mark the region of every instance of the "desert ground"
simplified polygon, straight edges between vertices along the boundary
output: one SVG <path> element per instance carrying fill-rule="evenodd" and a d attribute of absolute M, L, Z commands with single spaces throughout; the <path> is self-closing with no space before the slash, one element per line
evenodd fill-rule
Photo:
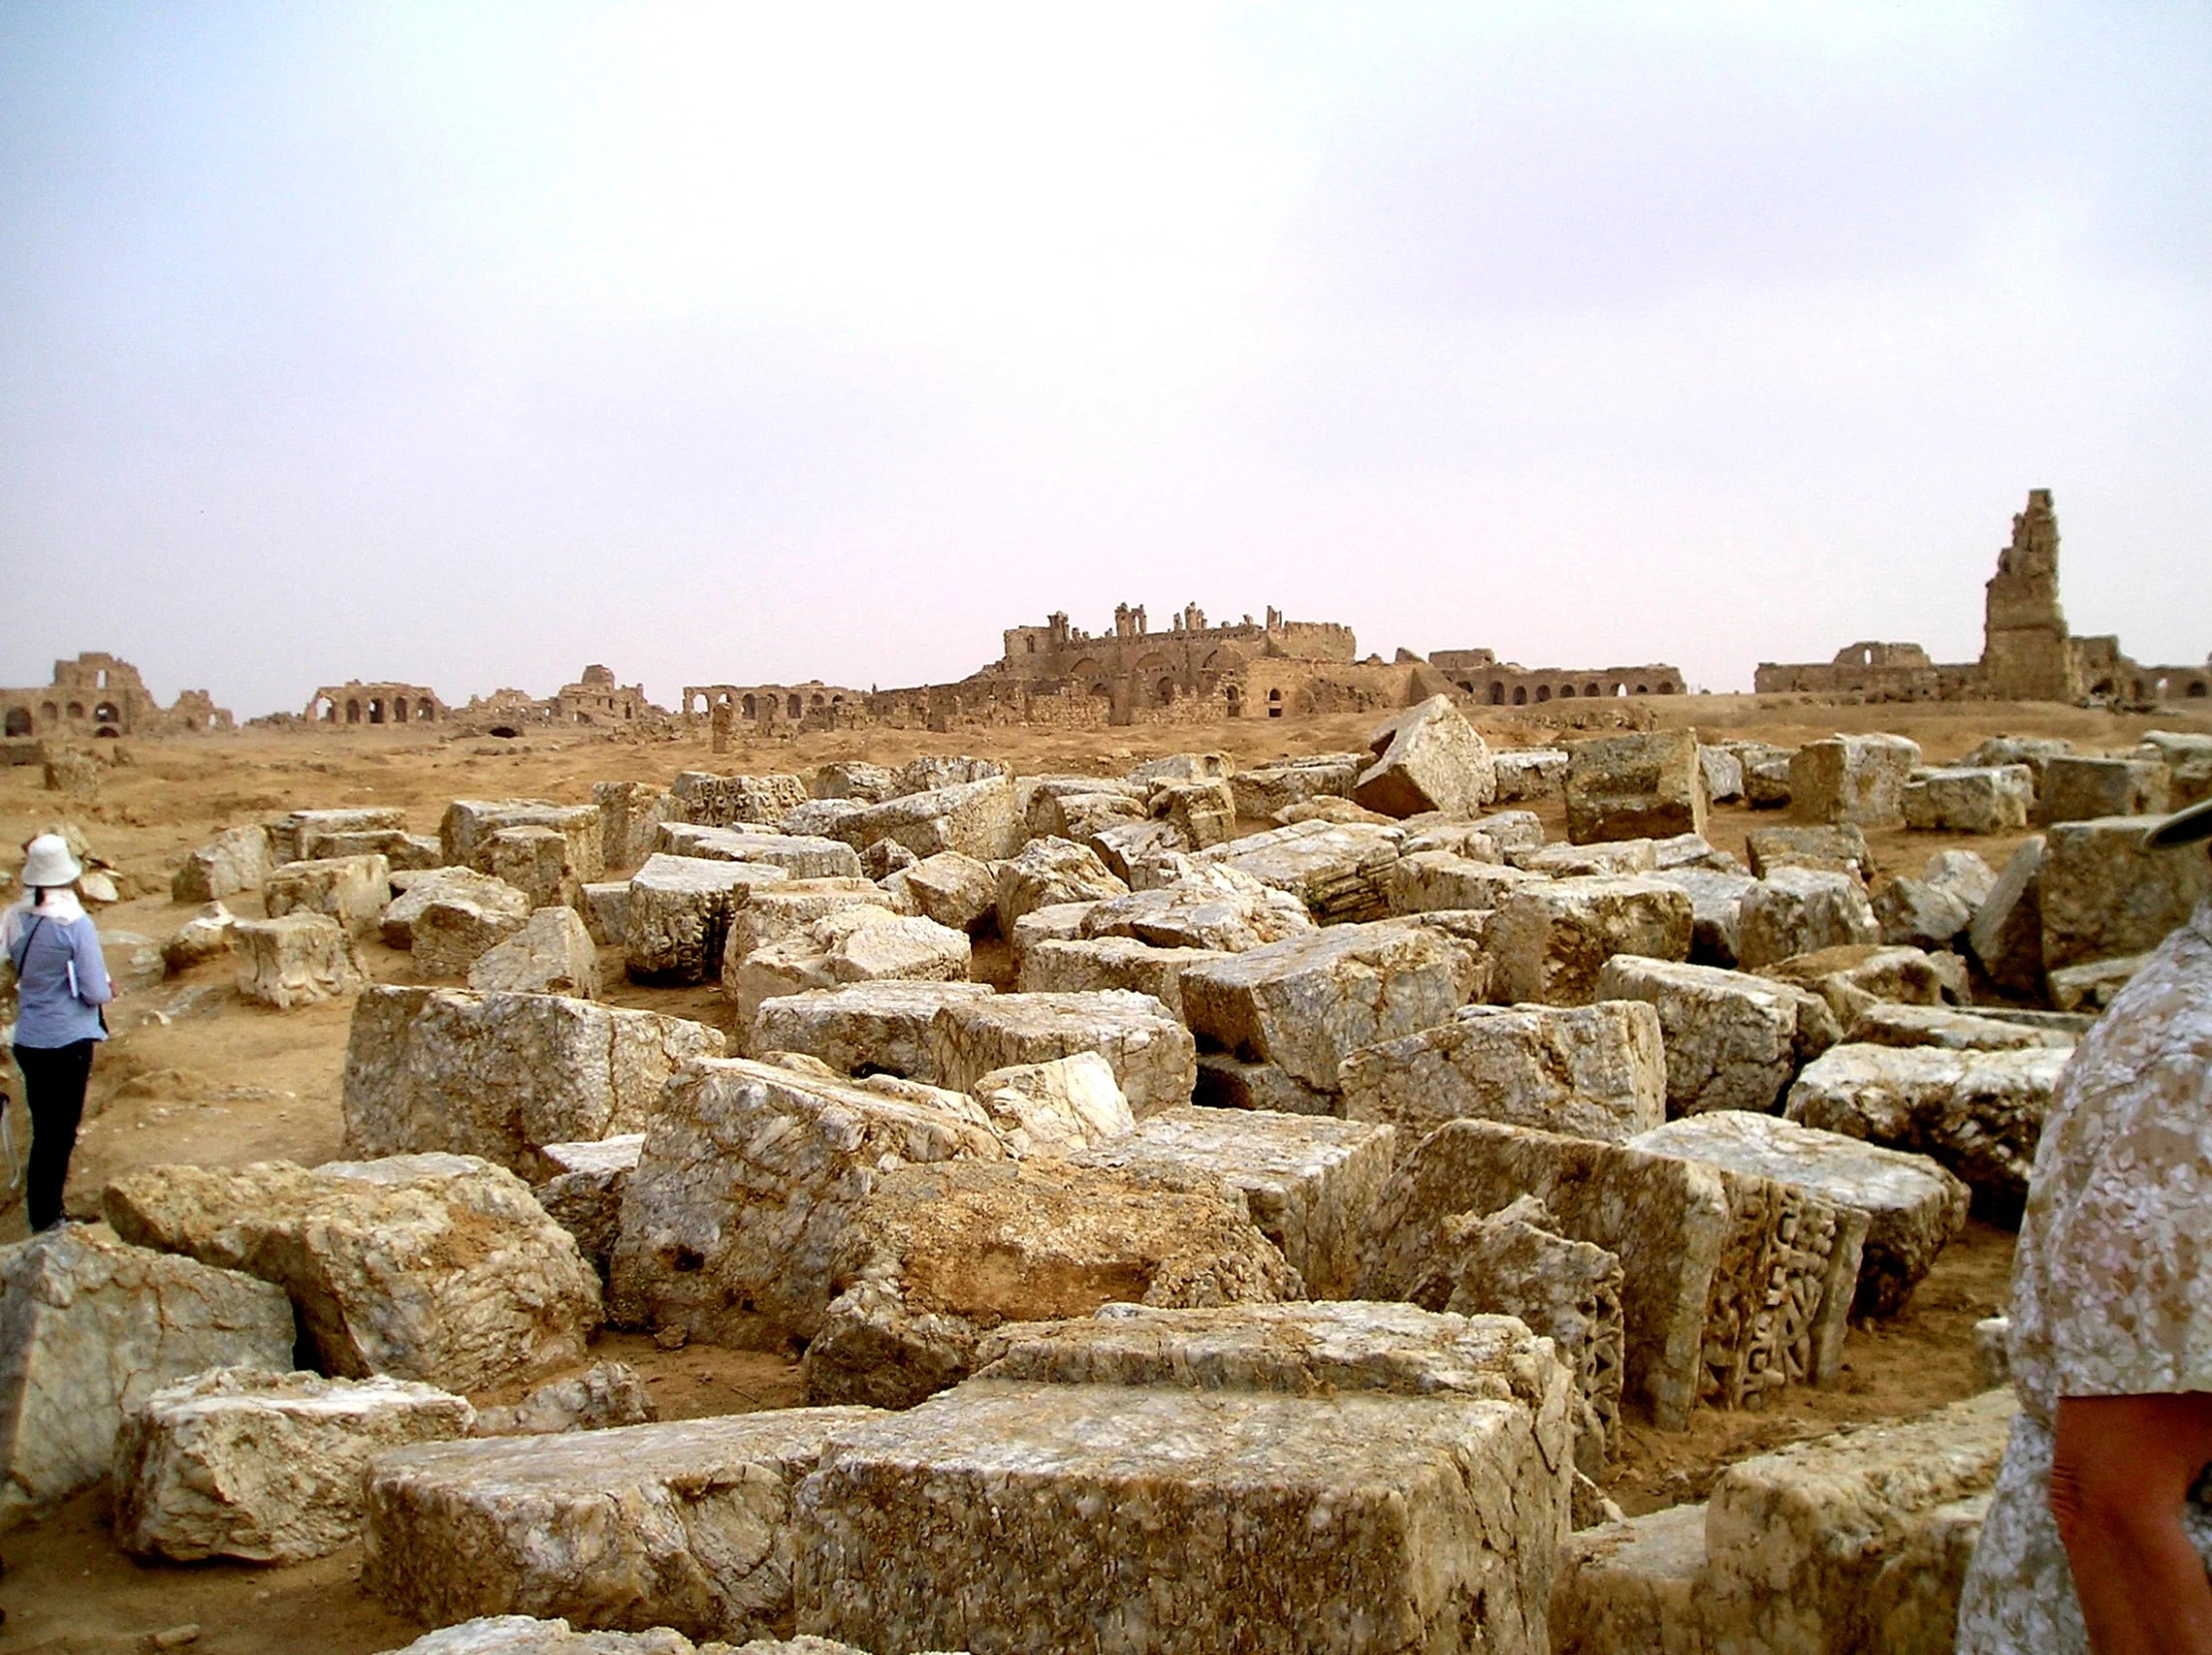
<path fill-rule="evenodd" d="M 221 829 L 305 807 L 404 806 L 412 831 L 435 833 L 448 800 L 525 796 L 584 803 L 594 781 L 670 782 L 680 770 L 802 773 L 839 758 L 895 764 L 922 753 L 965 752 L 1006 761 L 1016 772 L 1119 774 L 1144 757 L 1218 750 L 1242 764 L 1364 746 L 1374 715 L 1072 732 L 1013 727 L 939 734 L 891 730 L 811 734 L 712 755 L 705 730 L 632 740 L 583 731 L 534 730 L 513 741 L 373 728 L 323 733 L 260 732 L 113 745 L 97 804 L 72 804 L 45 790 L 35 766 L 0 770 L 0 833 L 11 844 L 67 820 L 120 874 L 125 899 L 96 913 L 124 994 L 112 1011 L 115 1037 L 99 1057 L 67 1202 L 73 1215 L 96 1216 L 105 1182 L 132 1167 L 160 1162 L 325 1161 L 340 1153 L 340 1074 L 351 1006 L 342 1000 L 282 1013 L 236 999 L 227 958 L 170 977 L 127 963 L 173 932 L 190 911 L 168 900 L 168 877 L 183 853 Z M 114 1653 L 182 1645 L 180 1628 L 198 1628 L 188 1647 L 213 1655 L 354 1654 L 400 1647 L 421 1631 L 361 1592 L 355 1550 L 294 1567 L 142 1565 L 115 1548 L 104 1526 L 103 1496 L 94 1493 L 3 1537 L 0 1650 Z M 1832 1390 L 1790 1389 L 1770 1412 L 1701 1412 L 1687 1434 L 1629 1427 L 1609 1492 L 1632 1514 L 1700 1497 L 1734 1461 L 1849 1423 L 1920 1413 L 1978 1389 L 1972 1323 L 2003 1308 L 2013 1243 L 2009 1233 L 1977 1222 L 1944 1255 L 1903 1316 L 1851 1335 L 1843 1384 Z M 2080 751 L 2128 748 L 2145 729 L 2212 731 L 2212 716 L 2115 714 L 2037 704 L 1822 705 L 1790 698 L 1693 696 L 1649 702 L 1660 725 L 1694 725 L 1704 739 L 1756 739 L 1791 745 L 1837 732 L 1890 731 L 1919 741 L 1930 763 L 1955 760 L 1991 734 L 2069 737 Z M 593 1352 L 630 1363 L 646 1378 L 664 1419 L 789 1405 L 799 1399 L 795 1365 L 778 1358 L 694 1346 L 666 1352 L 644 1337 L 607 1334 Z M 1867 835 L 1884 876 L 1916 872 L 1937 849 L 1967 847 L 1999 865 L 2017 841 L 1892 830 Z M 618 949 L 601 960 L 611 1000 L 728 1025 L 719 988 L 644 988 L 625 981 Z M 1533 714 L 1470 714 L 1494 748 L 1542 745 L 1562 734 Z M 1709 838 L 1740 854 L 1746 830 L 1775 817 L 1717 808 Z M 412 982 L 413 957 L 363 941 L 374 977 Z M 0 1218 L 0 1240 L 24 1234 L 19 1179 Z M 1540 805 L 1549 837 L 1565 835 L 1559 804 Z M 251 893 L 228 900 L 241 916 L 261 912 Z M 19 1154 L 29 1129 L 17 1104 L 12 1127 Z M 979 949 L 979 975 L 1004 968 Z"/>

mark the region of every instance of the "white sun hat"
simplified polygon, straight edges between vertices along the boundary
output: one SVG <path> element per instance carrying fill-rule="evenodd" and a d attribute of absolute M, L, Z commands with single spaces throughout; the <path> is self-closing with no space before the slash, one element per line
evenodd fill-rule
<path fill-rule="evenodd" d="M 21 877 L 26 887 L 63 887 L 74 883 L 83 873 L 82 865 L 71 853 L 65 838 L 57 833 L 43 833 L 31 839 L 26 847 L 26 859 Z"/>

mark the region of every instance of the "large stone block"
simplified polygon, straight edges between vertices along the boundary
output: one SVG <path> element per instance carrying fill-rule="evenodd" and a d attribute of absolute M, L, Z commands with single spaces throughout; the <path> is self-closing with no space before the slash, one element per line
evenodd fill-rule
<path fill-rule="evenodd" d="M 707 1061 L 689 1066 L 670 1080 L 625 1189 L 621 1227 L 610 1276 L 612 1319 L 623 1325 L 681 1330 L 694 1339 L 744 1348 L 779 1349 L 816 1335 L 829 1302 L 830 1254 L 850 1213 L 883 1174 L 902 1165 L 962 1158 L 1001 1160 L 1007 1154 L 974 1100 L 882 1077 L 858 1084 L 743 1060 Z"/>
<path fill-rule="evenodd" d="M 228 1556 L 258 1562 L 295 1562 L 326 1554 L 359 1538 L 363 1521 L 363 1477 L 370 1458 L 386 1450 L 468 1436 L 474 1416 L 467 1400 L 427 1385 L 384 1378 L 354 1381 L 307 1374 L 220 1367 L 155 1391 L 128 1413 L 116 1452 L 114 1531 L 124 1550 L 182 1562 Z"/>
<path fill-rule="evenodd" d="M 269 862 L 273 865 L 304 859 L 304 841 L 321 834 L 380 830 L 405 831 L 406 812 L 394 806 L 327 810 L 294 811 L 263 825 L 267 834 Z"/>
<path fill-rule="evenodd" d="M 1323 924 L 1380 919 L 1388 913 L 1391 870 L 1399 855 L 1404 832 L 1395 827 L 1308 821 L 1230 841 L 1194 855 L 1199 864 L 1217 863 L 1242 871 L 1263 884 L 1298 897 L 1312 917 Z"/>
<path fill-rule="evenodd" d="M 858 854 L 850 844 L 834 838 L 664 822 L 658 831 L 654 850 L 680 856 L 781 867 L 792 881 L 828 878 L 859 878 L 862 872 Z"/>
<path fill-rule="evenodd" d="M 436 1151 L 478 1157 L 537 1180 L 551 1175 L 543 1147 L 643 1131 L 669 1075 L 691 1058 L 723 1056 L 726 1037 L 708 1025 L 640 1010 L 618 1009 L 559 995 L 373 986 L 356 1004 L 342 1079 L 346 1152 L 361 1158 Z"/>
<path fill-rule="evenodd" d="M 981 1077 L 970 1090 L 1009 1152 L 1019 1158 L 1069 1156 L 1132 1132 L 1137 1124 L 1106 1060 L 1094 1051 L 1041 1063 L 1010 1066 Z"/>
<path fill-rule="evenodd" d="M 1690 960 L 1731 969 L 1739 962 L 1741 900 L 1758 881 L 1747 874 L 1702 867 L 1656 869 L 1653 876 L 1682 888 L 1692 899 L 1693 930 Z"/>
<path fill-rule="evenodd" d="M 1854 1043 L 1899 1047 L 1931 1046 L 1962 1050 L 2003 1050 L 2039 1048 L 2069 1048 L 2077 1042 L 2073 1030 L 2060 1026 L 2042 1026 L 1938 1006 L 1879 1002 L 1866 1008 L 1847 1031 L 1846 1038 Z"/>
<path fill-rule="evenodd" d="M 1834 1204 L 1864 1211 L 1869 1219 L 1854 1302 L 1855 1315 L 1885 1317 L 1900 1312 L 1939 1254 L 1966 1226 L 1969 1188 L 1929 1157 L 1900 1152 L 1768 1115 L 1724 1111 L 1668 1124 L 1633 1140 L 1630 1147 L 1702 1161 L 1804 1188 Z"/>
<path fill-rule="evenodd" d="M 2044 826 L 2118 817 L 2158 816 L 2166 813 L 2169 772 L 2162 762 L 2152 759 L 2065 756 L 2054 756 L 2045 767 L 2038 810 L 2038 822 Z"/>
<path fill-rule="evenodd" d="M 1997 886 L 1997 873 L 1975 852 L 1951 849 L 1932 857 L 1922 877 L 1893 877 L 1874 896 L 1873 905 L 1883 941 L 1926 949 L 1947 949 L 1963 942 L 1976 911 Z"/>
<path fill-rule="evenodd" d="M 571 1629 L 566 1619 L 503 1615 L 476 1617 L 429 1633 L 392 1655 L 720 1655 L 731 1647 L 717 1642 L 699 1646 L 671 1628 L 658 1628 L 642 1633 Z M 790 1640 L 750 1640 L 736 1655 L 867 1655 L 829 1640 L 799 1638 Z"/>
<path fill-rule="evenodd" d="M 600 816 L 602 865 L 608 874 L 636 868 L 658 847 L 658 832 L 669 805 L 666 790 L 639 782 L 597 782 L 592 787 L 593 804 Z"/>
<path fill-rule="evenodd" d="M 1011 935 L 1017 920 L 1038 908 L 1075 901 L 1104 900 L 1128 894 L 1128 885 L 1110 871 L 1091 848 L 1069 840 L 1049 837 L 1030 840 L 1017 855 L 998 864 L 996 871 L 996 909 L 1001 934 Z"/>
<path fill-rule="evenodd" d="M 1740 906 L 1738 950 L 1740 967 L 1749 972 L 1791 957 L 1845 945 L 1867 945 L 1879 941 L 1880 928 L 1864 886 L 1850 874 L 1785 865 L 1772 870 L 1745 893 Z"/>
<path fill-rule="evenodd" d="M 1495 960 L 1491 997 L 1503 1001 L 1562 1005 L 1587 1004 L 1595 995 L 1598 976 L 1606 960 L 1623 953 L 1680 961 L 1689 956 L 1694 928 L 1694 907 L 1688 892 L 1655 874 L 1560 878 L 1512 892 L 1499 908 L 1488 937 Z"/>
<path fill-rule="evenodd" d="M 259 889 L 271 865 L 267 828 L 256 824 L 228 829 L 206 844 L 190 851 L 170 881 L 171 900 L 181 904 L 199 904 L 243 891 Z"/>
<path fill-rule="evenodd" d="M 786 774 L 759 776 L 726 776 L 705 772 L 680 772 L 671 785 L 668 819 L 702 826 L 728 828 L 777 824 L 808 802 L 808 791 L 799 777 Z"/>
<path fill-rule="evenodd" d="M 381 854 L 289 862 L 271 870 L 263 882 L 264 910 L 271 920 L 293 912 L 326 914 L 356 933 L 365 930 L 377 922 L 391 901 L 389 864 Z"/>
<path fill-rule="evenodd" d="M 870 904 L 842 906 L 802 929 L 743 956 L 734 975 L 725 970 L 725 990 L 736 1006 L 737 1027 L 749 1028 L 765 1000 L 835 986 L 888 980 L 959 981 L 969 978 L 973 949 L 968 934 L 918 915 L 904 916 Z"/>
<path fill-rule="evenodd" d="M 882 888 L 891 894 L 894 904 L 904 906 L 898 900 L 902 893 L 919 913 L 949 927 L 971 932 L 997 919 L 996 876 L 990 863 L 949 850 L 920 860 L 889 875 Z"/>
<path fill-rule="evenodd" d="M 1647 836 L 1586 844 L 1553 844 L 1515 853 L 1510 859 L 1514 866 L 1548 877 L 1568 877 L 1643 873 L 1654 871 L 1658 865 L 1654 840 Z M 1683 836 L 1704 845 L 1703 835 L 1688 834 Z"/>
<path fill-rule="evenodd" d="M 433 903 L 445 900 L 467 901 L 506 924 L 500 935 L 509 934 L 527 919 L 530 910 L 527 896 L 502 880 L 467 867 L 439 867 L 413 875 L 380 916 L 380 935 L 387 946 L 403 950 L 414 948 L 416 927 Z"/>
<path fill-rule="evenodd" d="M 0 1522 L 2 1526 L 43 1511 L 109 1476 L 125 1417 L 159 1387 L 214 1367 L 237 1365 L 282 1371 L 291 1367 L 293 1309 L 280 1291 L 246 1275 L 124 1243 L 106 1224 L 67 1224 L 0 1249 Z"/>
<path fill-rule="evenodd" d="M 1134 1131 L 1072 1156 L 1077 1164 L 1162 1174 L 1180 1172 L 1214 1178 L 1242 1196 L 1253 1221 L 1301 1275 L 1310 1294 L 1318 1298 L 1347 1298 L 1357 1281 L 1361 1237 L 1367 1217 L 1392 1169 L 1398 1133 L 1388 1124 L 1340 1121 L 1272 1112 L 1177 1108 L 1138 1123 Z"/>
<path fill-rule="evenodd" d="M 1369 745 L 1375 761 L 1355 780 L 1354 802 L 1385 816 L 1401 819 L 1429 812 L 1470 817 L 1493 797 L 1495 789 L 1489 749 L 1447 696 L 1437 694 L 1387 721 L 1372 734 Z"/>
<path fill-rule="evenodd" d="M 885 887 L 858 877 L 797 878 L 748 886 L 735 899 L 723 952 L 723 981 L 733 983 L 746 958 L 754 952 L 813 927 L 819 921 L 850 907 L 869 907 L 891 912 L 904 911 Z"/>
<path fill-rule="evenodd" d="M 601 988 L 597 949 L 576 909 L 564 905 L 538 908 L 520 930 L 483 953 L 470 966 L 468 983 L 474 991 L 563 995 L 596 1000 Z"/>
<path fill-rule="evenodd" d="M 2048 830 L 2039 875 L 2043 965 L 2048 973 L 2077 964 L 2150 952 L 2212 892 L 2212 861 L 2203 855 L 2145 848 L 2142 837 L 2160 819 L 2115 817 L 2058 823 Z"/>
<path fill-rule="evenodd" d="M 1403 915 L 1427 911 L 1496 908 L 1516 889 L 1542 882 L 1548 875 L 1500 863 L 1478 861 L 1448 850 L 1436 849 L 1408 853 L 1393 866 L 1389 898 L 1392 914 Z"/>
<path fill-rule="evenodd" d="M 1399 1129 L 1399 1152 L 1409 1153 L 1426 1133 L 1450 1119 L 1484 1119 L 1582 1137 L 1620 1142 L 1665 1120 L 1667 1080 L 1659 1015 L 1648 1005 L 1619 999 L 1578 1008 L 1468 1006 L 1442 1025 L 1357 1049 L 1341 1065 L 1342 1113 L 1350 1120 L 1389 1123 Z"/>
<path fill-rule="evenodd" d="M 927 789 L 846 815 L 828 829 L 829 835 L 860 849 L 887 837 L 924 859 L 948 849 L 987 862 L 1016 854 L 1026 833 L 1011 778 L 999 775 Z"/>
<path fill-rule="evenodd" d="M 1045 941 L 1022 951 L 1016 985 L 1022 993 L 1121 990 L 1144 994 L 1159 1001 L 1174 1018 L 1184 1019 L 1180 979 L 1186 970 L 1231 956 L 1211 949 L 1153 947 L 1124 935 L 1074 941 Z"/>
<path fill-rule="evenodd" d="M 629 1175 L 638 1164 L 644 1140 L 642 1131 L 599 1140 L 544 1146 L 539 1153 L 551 1174 L 533 1186 L 532 1195 L 551 1218 L 575 1238 L 579 1251 L 605 1284 L 619 1233 L 621 1200 Z"/>
<path fill-rule="evenodd" d="M 143 1168 L 111 1182 L 103 1196 L 107 1220 L 129 1239 L 264 1278 L 287 1291 L 323 1372 L 352 1379 L 382 1373 L 465 1393 L 580 1363 L 600 1312 L 598 1281 L 566 1231 L 549 1219 L 516 1176 L 474 1157 L 417 1155 L 304 1168 L 280 1160 L 233 1168 L 170 1165 Z"/>
<path fill-rule="evenodd" d="M 1858 827 L 1847 823 L 1812 826 L 1781 826 L 1751 829 L 1746 835 L 1746 853 L 1752 875 L 1762 878 L 1781 867 L 1797 867 L 1848 874 L 1863 883 L 1870 883 L 1878 871 L 1864 835 Z"/>
<path fill-rule="evenodd" d="M 1568 753 L 1555 749 L 1530 749 L 1497 753 L 1493 756 L 1494 798 L 1499 802 L 1534 801 L 1557 798 L 1562 795 L 1569 762 Z"/>
<path fill-rule="evenodd" d="M 940 1083 L 929 1034 L 938 1012 L 949 1002 L 989 997 L 993 990 L 981 983 L 888 980 L 812 991 L 765 1000 L 758 1006 L 746 1045 L 752 1055 L 787 1052 L 810 1055 L 842 1074 L 885 1074 L 927 1084 Z"/>
<path fill-rule="evenodd" d="M 1170 882 L 1095 903 L 1080 919 L 1080 934 L 1088 938 L 1128 937 L 1156 947 L 1238 952 L 1310 933 L 1318 928 L 1297 896 L 1267 885 L 1241 870 L 1222 864 L 1198 863 Z"/>
<path fill-rule="evenodd" d="M 655 854 L 632 877 L 627 907 L 626 957 L 629 974 L 643 980 L 695 983 L 719 976 L 733 911 L 754 886 L 784 882 L 790 877 L 781 867 Z"/>
<path fill-rule="evenodd" d="M 1840 1038 L 1836 1022 L 1824 1001 L 1807 990 L 1742 973 L 1696 965 L 1617 954 L 1602 967 L 1596 990 L 1598 1002 L 1641 1000 L 1656 1008 L 1665 1051 L 1665 1108 L 1669 1118 L 1717 1110 L 1774 1111 L 1797 1068 Z"/>
<path fill-rule="evenodd" d="M 2025 829 L 2036 801 L 2033 774 L 2023 765 L 1986 768 L 1949 767 L 1922 772 L 1906 784 L 1901 798 L 1907 828 L 1970 834 L 1992 834 Z"/>
<path fill-rule="evenodd" d="M 1809 991 L 1827 1002 L 1838 1028 L 1849 1028 L 1876 1005 L 1886 1003 L 1934 1006 L 1961 995 L 1966 985 L 1963 967 L 1954 955 L 1931 954 L 1915 948 L 1866 944 L 1837 946 L 1793 956 L 1760 968 L 1758 976 Z"/>
<path fill-rule="evenodd" d="M 2033 996 L 2042 993 L 2044 974 L 2041 904 L 2041 877 L 2047 839 L 2038 833 L 2024 840 L 2000 872 L 1993 888 L 1977 907 L 1966 936 L 1970 951 L 1987 976 L 2000 987 L 2020 996 Z"/>
<path fill-rule="evenodd" d="M 1658 837 L 1706 830 L 1708 799 L 1694 731 L 1666 730 L 1590 738 L 1568 744 L 1569 764 L 1564 789 L 1569 838 L 1576 843 Z"/>
<path fill-rule="evenodd" d="M 1235 835 L 1237 816 L 1233 792 L 1225 777 L 1206 780 L 1172 783 L 1156 788 L 1147 802 L 1147 808 L 1158 821 L 1175 830 L 1191 849 L 1202 849 L 1226 841 Z"/>
<path fill-rule="evenodd" d="M 1359 775 L 1372 763 L 1372 754 L 1362 752 L 1308 756 L 1233 774 L 1230 779 L 1237 814 L 1241 819 L 1270 820 L 1279 811 L 1320 798 L 1351 800 Z"/>
<path fill-rule="evenodd" d="M 558 828 L 540 824 L 498 827 L 479 841 L 475 860 L 480 869 L 523 893 L 531 908 L 574 904 L 580 900 L 582 882 L 573 864 L 571 839 Z"/>
<path fill-rule="evenodd" d="M 1915 742 L 1892 735 L 1837 735 L 1800 748 L 1789 763 L 1789 786 L 1792 812 L 1806 821 L 1877 827 L 1903 827 L 1903 791 L 1913 771 L 1921 765 L 1921 750 Z"/>
<path fill-rule="evenodd" d="M 364 1589 L 420 1619 L 437 1622 L 515 1613 L 560 1617 L 575 1625 L 623 1630 L 665 1627 L 698 1638 L 744 1639 L 789 1632 L 793 1612 L 793 1490 L 815 1467 L 826 1437 L 870 1419 L 868 1409 L 790 1409 L 580 1433 L 429 1445 L 385 1454 L 372 1465 L 366 1489 L 368 1519 L 362 1571 Z"/>
<path fill-rule="evenodd" d="M 320 913 L 294 913 L 268 920 L 236 919 L 228 932 L 237 963 L 236 986 L 240 996 L 283 1010 L 357 992 L 369 981 L 365 965 L 351 934 L 336 920 Z"/>
<path fill-rule="evenodd" d="M 1094 1051 L 1106 1058 L 1133 1113 L 1140 1119 L 1190 1100 L 1195 1080 L 1195 1047 L 1190 1031 L 1149 996 L 1122 991 L 1103 990 L 1077 993 L 1024 993 L 950 999 L 939 1009 L 931 1029 L 931 1060 L 940 1084 L 963 1092 L 994 1070 Z"/>

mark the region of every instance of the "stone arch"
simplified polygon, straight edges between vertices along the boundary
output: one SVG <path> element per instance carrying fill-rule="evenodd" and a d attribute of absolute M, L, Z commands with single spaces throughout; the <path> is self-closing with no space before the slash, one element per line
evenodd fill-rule
<path fill-rule="evenodd" d="M 1175 698 L 1175 686 L 1172 677 L 1162 676 L 1153 687 L 1155 704 L 1160 707 L 1170 706 Z"/>
<path fill-rule="evenodd" d="M 2205 680 L 2197 679 L 2189 682 L 2185 692 L 2186 699 L 2203 699 L 2212 693 Z"/>
<path fill-rule="evenodd" d="M 391 718 L 393 723 L 404 725 L 409 721 L 410 707 L 408 699 L 404 696 L 395 696 L 391 705 Z"/>
<path fill-rule="evenodd" d="M 437 711 L 434 701 L 426 697 L 418 700 L 416 712 L 416 721 L 428 723 L 436 721 Z"/>
<path fill-rule="evenodd" d="M 1504 705 L 1506 700 L 1506 688 L 1502 681 L 1494 681 L 1489 685 L 1488 700 L 1491 705 Z"/>
<path fill-rule="evenodd" d="M 72 702 L 68 704 L 66 711 L 69 719 L 76 720 L 82 720 L 85 716 L 85 707 L 80 703 Z"/>
<path fill-rule="evenodd" d="M 60 715 L 57 706 L 54 702 L 49 701 L 41 704 L 39 716 L 43 722 L 50 725 L 58 721 Z"/>
<path fill-rule="evenodd" d="M 1552 688 L 1547 684 L 1539 684 L 1536 689 L 1535 700 L 1539 703 L 1544 703 L 1550 701 L 1552 694 Z"/>
<path fill-rule="evenodd" d="M 794 691 L 788 695 L 787 708 L 789 717 L 794 719 L 801 717 L 802 713 L 802 701 L 800 695 Z"/>
<path fill-rule="evenodd" d="M 1562 699 L 1575 698 L 1577 694 L 1576 687 L 1571 683 L 1560 686 L 1559 694 Z"/>
<path fill-rule="evenodd" d="M 359 724 L 362 720 L 362 705 L 358 699 L 349 699 L 345 705 L 345 722 L 349 724 Z"/>
<path fill-rule="evenodd" d="M 104 701 L 96 705 L 93 715 L 95 722 L 104 725 L 119 725 L 122 720 L 122 712 L 112 701 Z"/>
<path fill-rule="evenodd" d="M 1267 718 L 1278 719 L 1283 717 L 1282 692 L 1279 687 L 1270 689 L 1267 693 Z"/>
<path fill-rule="evenodd" d="M 370 697 L 368 704 L 368 722 L 373 725 L 385 724 L 387 711 L 385 702 L 382 697 Z"/>
<path fill-rule="evenodd" d="M 1526 705 L 1528 700 L 1528 692 L 1525 684 L 1514 687 L 1512 699 L 1514 705 Z"/>
<path fill-rule="evenodd" d="M 1588 698 L 1596 698 L 1602 694 L 1600 685 L 1593 682 L 1586 685 L 1583 692 L 1584 696 Z"/>
<path fill-rule="evenodd" d="M 753 693 L 748 693 L 743 696 L 742 706 L 743 716 L 749 720 L 757 719 L 758 715 L 758 703 L 757 698 Z"/>
<path fill-rule="evenodd" d="M 23 707 L 11 707 L 6 711 L 4 728 L 5 736 L 12 738 L 29 736 L 32 732 L 33 720 L 30 711 Z"/>
<path fill-rule="evenodd" d="M 824 694 L 815 691 L 810 698 L 810 708 L 819 709 L 826 705 Z"/>

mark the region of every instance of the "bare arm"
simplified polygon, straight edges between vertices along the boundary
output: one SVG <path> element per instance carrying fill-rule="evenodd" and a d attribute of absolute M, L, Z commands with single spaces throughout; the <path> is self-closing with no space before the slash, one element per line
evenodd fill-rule
<path fill-rule="evenodd" d="M 2187 1490 L 2212 1458 L 2212 1392 L 2060 1398 L 2050 1501 L 2067 1554 L 2093 1655 L 2212 1655 L 2212 1584 L 2182 1525 Z"/>

